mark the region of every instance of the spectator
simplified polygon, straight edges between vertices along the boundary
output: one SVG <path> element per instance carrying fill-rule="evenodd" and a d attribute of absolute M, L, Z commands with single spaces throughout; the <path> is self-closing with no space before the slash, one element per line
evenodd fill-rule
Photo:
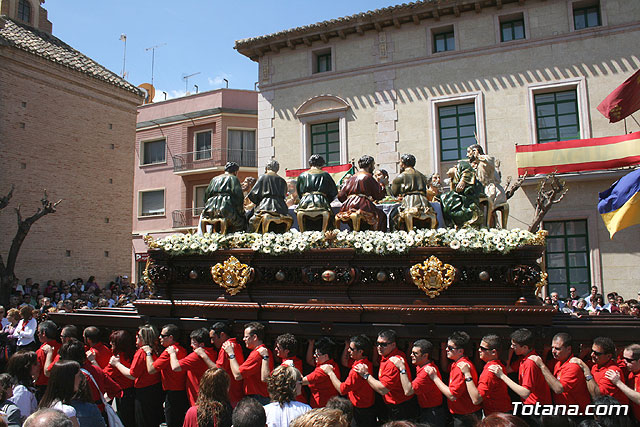
<path fill-rule="evenodd" d="M 337 409 L 341 411 L 347 418 L 348 425 L 352 425 L 353 416 L 353 412 L 354 408 L 352 403 L 349 400 L 339 396 L 333 396 L 327 403 L 326 408 L 333 409 Z"/>
<path fill-rule="evenodd" d="M 8 427 L 20 427 L 22 424 L 22 416 L 18 407 L 11 400 L 7 400 L 13 396 L 14 381 L 11 375 L 4 373 L 0 375 L 0 409 L 6 416 Z"/>
<path fill-rule="evenodd" d="M 325 408 L 317 408 L 307 412 L 294 420 L 290 425 L 292 427 L 348 427 L 349 425 L 346 415 L 339 409 Z"/>
<path fill-rule="evenodd" d="M 69 417 L 74 427 L 79 427 L 79 423 L 76 414 L 76 410 L 70 404 L 73 397 L 79 390 L 80 385 L 83 379 L 83 375 L 77 362 L 69 360 L 70 361 L 61 361 L 55 364 L 51 371 L 51 375 L 44 395 L 40 403 L 40 408 L 50 408 L 58 410 L 62 412 Z"/>
<path fill-rule="evenodd" d="M 4 348 L 2 349 L 2 353 L 5 357 L 4 364 L 6 363 L 11 356 L 16 352 L 17 346 L 17 339 L 13 335 L 21 318 L 19 310 L 15 308 L 8 309 L 7 315 L 8 325 L 3 327 L 1 335 L 3 337 L 2 344 Z"/>
<path fill-rule="evenodd" d="M 478 423 L 476 427 L 528 427 L 528 425 L 525 421 L 518 417 L 512 414 L 496 412 L 486 417 Z"/>
<path fill-rule="evenodd" d="M 590 313 L 591 314 L 596 314 L 601 311 L 603 310 L 604 303 L 604 299 L 602 295 L 601 294 L 597 294 L 591 301 L 591 305 L 587 307 L 587 309 Z"/>
<path fill-rule="evenodd" d="M 5 327 L 9 325 L 9 320 L 5 317 L 6 313 L 5 307 L 0 305 L 0 318 L 1 320 L 0 325 L 1 323 L 0 329 L 4 329 Z"/>
<path fill-rule="evenodd" d="M 580 298 L 575 287 L 571 286 L 569 292 L 569 296 L 566 304 L 569 308 L 574 309 L 572 308 L 576 307 L 577 303 Z"/>
<path fill-rule="evenodd" d="M 302 376 L 299 370 L 293 367 L 286 365 L 280 365 L 272 372 L 267 381 L 267 386 L 272 402 L 268 404 L 264 407 L 267 418 L 267 423 L 269 427 L 288 427 L 292 420 L 311 409 L 310 405 L 296 401 L 296 396 L 300 393 L 302 382 Z"/>
<path fill-rule="evenodd" d="M 94 294 L 99 290 L 99 286 L 96 282 L 95 280 L 95 276 L 90 276 L 88 280 L 85 284 L 84 287 L 84 291 L 90 294 Z"/>
<path fill-rule="evenodd" d="M 595 298 L 598 293 L 598 289 L 595 285 L 591 287 L 591 291 L 590 295 L 585 298 L 585 300 L 587 303 L 587 310 L 588 308 L 593 306 L 593 302 Z"/>
<path fill-rule="evenodd" d="M 38 348 L 34 338 L 37 327 L 37 321 L 33 317 L 33 307 L 27 305 L 20 308 L 20 314 L 22 318 L 18 323 L 13 335 L 17 340 L 17 350 L 35 350 Z"/>
<path fill-rule="evenodd" d="M 560 299 L 558 292 L 554 292 L 556 291 L 550 293 L 552 305 L 556 305 L 557 304 L 559 309 L 561 310 L 564 308 L 565 304 L 565 302 Z"/>
<path fill-rule="evenodd" d="M 266 414 L 264 408 L 256 399 L 249 397 L 244 397 L 234 409 L 232 415 L 232 423 L 233 427 L 259 427 L 266 426 Z"/>
<path fill-rule="evenodd" d="M 38 373 L 38 365 L 36 353 L 32 351 L 19 351 L 10 358 L 7 365 L 7 373 L 11 375 L 16 384 L 13 390 L 13 395 L 9 400 L 15 404 L 20 410 L 22 417 L 27 417 L 37 410 L 37 401 L 35 395 L 34 382 L 34 378 Z"/>
<path fill-rule="evenodd" d="M 614 292 L 610 292 L 612 293 L 607 294 L 607 301 L 608 301 L 603 307 L 604 310 L 607 310 L 612 313 L 619 313 L 620 310 L 619 310 L 617 302 L 617 294 Z"/>
<path fill-rule="evenodd" d="M 586 305 L 587 305 L 586 301 L 582 298 L 579 298 L 575 306 L 573 313 L 578 317 L 589 314 L 589 311 L 586 310 Z"/>
<path fill-rule="evenodd" d="M 135 378 L 131 375 L 126 375 L 121 372 L 110 363 L 103 371 L 108 375 L 121 387 L 123 391 L 121 397 L 116 397 L 117 413 L 125 427 L 135 427 L 135 393 L 134 382 Z M 130 333 L 124 330 L 117 330 L 111 333 L 110 338 L 111 349 L 113 354 L 126 369 L 130 368 L 136 349 L 134 340 Z"/>
<path fill-rule="evenodd" d="M 54 409 L 47 408 L 45 409 L 41 409 L 29 416 L 24 422 L 23 427 L 72 427 L 73 425 L 72 421 L 62 412 Z"/>
<path fill-rule="evenodd" d="M 215 367 L 209 369 L 203 374 L 199 384 L 199 391 L 196 404 L 187 411 L 184 421 L 184 427 L 230 427 L 232 423 L 232 408 L 228 398 L 229 382 L 229 375 L 222 369 Z"/>

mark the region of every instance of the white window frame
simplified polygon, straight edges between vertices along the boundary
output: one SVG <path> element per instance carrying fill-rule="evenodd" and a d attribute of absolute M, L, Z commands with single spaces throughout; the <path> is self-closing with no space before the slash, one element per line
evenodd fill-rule
<path fill-rule="evenodd" d="M 320 75 L 324 76 L 333 73 L 335 73 L 336 69 L 335 46 L 332 44 L 310 50 L 308 58 L 309 63 L 310 75 L 314 76 L 316 75 Z M 317 56 L 327 53 L 330 53 L 331 57 L 331 70 L 327 71 L 320 72 L 316 71 L 317 67 Z"/>
<path fill-rule="evenodd" d="M 537 125 L 534 96 L 537 94 L 558 92 L 575 89 L 577 96 L 580 139 L 587 139 L 591 138 L 591 131 L 588 108 L 588 100 L 586 86 L 586 80 L 584 76 L 568 79 L 555 82 L 538 83 L 528 85 L 529 122 L 530 140 L 530 144 L 538 144 L 537 139 Z"/>
<path fill-rule="evenodd" d="M 451 54 L 460 50 L 460 45 L 458 37 L 458 26 L 457 22 L 452 22 L 454 23 L 435 25 L 436 26 L 427 27 L 427 55 L 442 55 Z M 454 37 L 454 49 L 440 52 L 434 52 L 434 34 L 440 34 L 451 28 L 453 29 Z"/>
<path fill-rule="evenodd" d="M 157 138 L 146 140 L 140 141 L 140 162 L 139 166 L 144 167 L 150 166 L 165 165 L 167 164 L 167 140 L 166 136 L 161 138 Z M 144 145 L 148 143 L 158 142 L 160 141 L 164 141 L 164 156 L 165 158 L 163 162 L 145 163 L 145 152 Z"/>
<path fill-rule="evenodd" d="M 197 209 L 196 203 L 197 197 L 197 189 L 201 188 L 205 188 L 205 193 L 208 186 L 208 184 L 204 184 L 202 185 L 194 185 L 193 187 L 192 208 L 192 216 L 196 217 L 200 215 L 199 213 L 196 213 L 198 208 Z M 204 204 L 206 204 L 206 200 L 203 205 L 203 209 L 204 208 Z"/>
<path fill-rule="evenodd" d="M 205 129 L 207 130 L 197 131 L 193 133 L 193 145 L 194 157 L 194 161 L 207 160 L 211 159 L 213 156 L 213 129 Z M 201 152 L 197 150 L 197 136 L 200 134 L 204 134 L 209 132 L 210 136 L 210 150 L 209 157 L 204 157 L 196 159 L 197 153 Z M 205 149 L 201 151 L 206 151 Z"/>
<path fill-rule="evenodd" d="M 156 188 L 141 190 L 138 191 L 138 218 L 150 218 L 165 217 L 167 212 L 166 205 L 166 190 L 165 186 L 160 188 Z M 155 192 L 158 191 L 163 191 L 163 213 L 159 214 L 143 215 L 142 206 L 142 195 L 145 193 Z"/>
<path fill-rule="evenodd" d="M 308 160 L 311 155 L 311 125 L 335 121 L 339 121 L 340 164 L 344 164 L 348 163 L 347 141 L 347 134 L 346 111 L 338 111 L 299 117 L 301 124 L 301 139 L 302 143 L 301 158 L 301 162 L 302 168 L 308 167 Z"/>
<path fill-rule="evenodd" d="M 525 9 L 517 9 L 501 15 L 496 15 L 494 18 L 495 27 L 496 43 L 500 45 L 503 44 L 508 44 L 521 42 L 530 39 L 530 34 L 529 27 L 530 29 L 528 11 Z M 511 21 L 518 18 L 522 18 L 524 25 L 524 39 L 513 40 L 502 42 L 502 33 L 501 24 L 506 21 Z"/>
<path fill-rule="evenodd" d="M 430 98 L 431 114 L 432 146 L 433 170 L 442 176 L 445 171 L 441 171 L 440 150 L 439 121 L 438 108 L 440 107 L 468 103 L 473 100 L 475 108 L 477 143 L 483 147 L 484 152 L 488 154 L 486 142 L 485 113 L 484 100 L 484 94 L 480 91 L 476 91 L 453 95 Z"/>
<path fill-rule="evenodd" d="M 602 6 L 603 0 L 571 0 L 567 3 L 569 22 L 569 28 L 570 32 L 581 31 L 585 31 L 594 30 L 598 28 L 604 27 L 608 25 L 605 10 Z M 591 27 L 578 30 L 575 29 L 574 14 L 574 9 L 579 8 L 591 6 L 597 4 L 600 12 L 601 25 L 598 27 Z"/>

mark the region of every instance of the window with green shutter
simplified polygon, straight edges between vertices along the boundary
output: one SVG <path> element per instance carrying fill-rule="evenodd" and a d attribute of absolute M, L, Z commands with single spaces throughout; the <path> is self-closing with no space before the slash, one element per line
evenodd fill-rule
<path fill-rule="evenodd" d="M 546 241 L 547 246 L 545 256 L 548 279 L 549 292 L 558 292 L 561 297 L 568 297 L 570 287 L 575 287 L 579 296 L 588 294 L 591 286 L 588 232 L 587 231 L 587 220 L 569 220 L 565 221 L 544 221 L 543 228 L 549 232 Z"/>
<path fill-rule="evenodd" d="M 593 6 L 578 8 L 574 9 L 573 13 L 574 15 L 574 26 L 575 30 L 578 30 L 587 28 L 596 27 L 602 25 L 601 20 L 599 5 L 595 5 Z"/>
<path fill-rule="evenodd" d="M 469 146 L 476 143 L 475 135 L 476 129 L 475 104 L 471 103 L 438 107 L 440 147 L 441 161 L 453 161 L 466 158 L 466 151 Z"/>
<path fill-rule="evenodd" d="M 340 146 L 339 125 L 339 121 L 314 124 L 310 125 L 311 147 L 311 153 L 321 155 L 325 160 L 327 166 L 336 165 L 340 164 Z"/>
<path fill-rule="evenodd" d="M 525 38 L 524 21 L 523 19 L 517 19 L 504 22 L 501 22 L 500 26 L 501 28 L 501 41 L 504 42 L 523 39 Z"/>
<path fill-rule="evenodd" d="M 566 91 L 537 94 L 534 95 L 538 144 L 542 143 L 578 139 L 580 138 L 580 132 L 578 110 L 577 93 L 575 89 Z"/>

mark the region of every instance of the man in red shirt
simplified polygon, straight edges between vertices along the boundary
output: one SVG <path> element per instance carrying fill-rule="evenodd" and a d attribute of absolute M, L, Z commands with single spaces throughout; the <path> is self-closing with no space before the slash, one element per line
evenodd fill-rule
<path fill-rule="evenodd" d="M 499 358 L 499 351 L 501 347 L 501 343 L 500 338 L 496 335 L 488 335 L 482 338 L 478 351 L 480 359 L 486 363 L 478 381 L 477 388 L 473 382 L 467 382 L 467 387 L 473 402 L 477 404 L 482 404 L 484 415 L 487 416 L 496 412 L 511 413 L 513 408 L 509 394 L 507 385 L 496 376 L 491 370 L 491 366 L 499 366 L 503 371 L 506 369 Z M 460 368 L 467 378 L 470 374 L 470 367 L 466 364 L 461 364 Z"/>
<path fill-rule="evenodd" d="M 211 360 L 217 359 L 217 352 L 212 346 L 211 340 L 209 334 L 209 330 L 205 328 L 200 328 L 191 332 L 190 336 L 191 342 L 191 346 L 194 351 L 182 359 L 178 359 L 178 349 L 173 345 L 166 348 L 166 352 L 169 354 L 171 367 L 173 371 L 177 372 L 186 371 L 186 386 L 187 394 L 191 406 L 194 406 L 198 396 L 200 379 L 208 367 L 205 361 L 200 357 L 199 352 L 205 352 Z"/>
<path fill-rule="evenodd" d="M 94 326 L 85 327 L 83 334 L 84 342 L 89 348 L 86 353 L 87 359 L 91 361 L 95 360 L 98 366 L 103 370 L 108 365 L 113 352 L 100 341 L 100 332 L 98 328 Z"/>
<path fill-rule="evenodd" d="M 555 361 L 552 374 L 540 356 L 536 355 L 529 356 L 529 359 L 534 361 L 541 370 L 544 376 L 546 381 L 553 392 L 553 400 L 556 405 L 578 405 L 581 413 L 584 413 L 586 406 L 591 403 L 592 395 L 595 391 L 596 384 L 591 375 L 588 368 L 580 359 L 573 357 L 572 338 L 568 333 L 558 333 L 553 337 L 551 350 Z M 582 419 L 575 418 L 578 424 Z"/>
<path fill-rule="evenodd" d="M 310 405 L 313 408 L 324 407 L 330 398 L 338 394 L 338 392 L 333 385 L 330 378 L 326 372 L 322 369 L 323 365 L 331 365 L 335 375 L 339 375 L 339 367 L 331 357 L 334 344 L 329 338 L 324 337 L 315 342 L 315 349 L 314 353 L 315 363 L 315 370 L 302 378 L 302 385 L 308 386 L 311 392 Z"/>
<path fill-rule="evenodd" d="M 476 370 L 471 361 L 467 358 L 465 354 L 469 345 L 470 337 L 466 332 L 460 331 L 456 331 L 448 338 L 446 350 L 447 358 L 453 362 L 450 366 L 449 385 L 445 385 L 441 379 L 437 376 L 437 368 L 430 366 L 424 367 L 425 371 L 441 392 L 448 400 L 449 411 L 452 415 L 455 427 L 473 427 L 482 417 L 481 407 L 477 404 L 473 402 L 466 384 L 470 382 L 477 384 L 478 378 Z M 466 365 L 468 368 L 468 374 L 464 374 L 461 368 Z"/>
<path fill-rule="evenodd" d="M 281 364 L 294 367 L 300 372 L 303 373 L 303 365 L 301 359 L 296 356 L 298 344 L 297 340 L 293 334 L 286 333 L 279 335 L 276 339 L 275 348 L 276 356 L 281 359 Z M 296 398 L 296 400 L 303 403 L 307 403 L 307 399 L 302 391 Z M 263 361 L 263 367 L 266 365 Z"/>
<path fill-rule="evenodd" d="M 39 368 L 39 375 L 35 382 L 36 390 L 36 397 L 39 401 L 44 394 L 48 381 L 48 377 L 44 373 L 44 369 L 46 365 L 47 353 L 51 352 L 51 359 L 55 358 L 61 345 L 56 339 L 57 337 L 57 327 L 55 323 L 49 320 L 46 320 L 39 324 L 37 329 L 38 339 L 42 344 L 36 352 Z"/>
<path fill-rule="evenodd" d="M 258 322 L 250 322 L 245 325 L 243 340 L 246 346 L 251 352 L 245 361 L 241 365 L 236 356 L 236 350 L 234 344 L 228 341 L 222 345 L 222 349 L 227 353 L 233 377 L 238 381 L 243 380 L 245 395 L 254 398 L 264 405 L 268 404 L 270 400 L 266 384 L 262 381 L 261 372 L 262 359 L 269 360 L 269 371 L 273 370 L 273 357 L 270 350 L 265 347 L 263 343 L 265 332 L 264 325 Z M 263 350 L 264 355 L 260 354 Z"/>
<path fill-rule="evenodd" d="M 615 345 L 611 339 L 607 337 L 598 337 L 594 339 L 592 346 L 591 357 L 594 364 L 591 369 L 591 373 L 598 386 L 601 395 L 608 395 L 614 397 L 620 404 L 629 405 L 629 398 L 605 376 L 607 371 L 613 371 L 618 372 L 621 377 L 623 372 L 616 363 L 616 354 Z"/>
<path fill-rule="evenodd" d="M 229 342 L 233 348 L 235 357 L 238 363 L 241 364 L 244 362 L 244 355 L 241 346 L 233 336 L 231 328 L 229 324 L 225 322 L 216 322 L 211 328 L 209 332 L 211 340 L 215 348 L 219 350 L 217 359 L 214 365 L 226 371 L 230 379 L 229 398 L 231 404 L 234 408 L 240 400 L 244 397 L 244 386 L 242 380 L 236 380 L 231 369 L 229 356 L 226 351 L 220 351 L 224 343 Z"/>
<path fill-rule="evenodd" d="M 181 427 L 184 421 L 185 414 L 189 408 L 189 404 L 186 390 L 186 376 L 184 371 L 174 371 L 171 366 L 171 358 L 167 348 L 174 347 L 176 357 L 179 361 L 187 356 L 187 351 L 179 344 L 180 332 L 179 328 L 173 324 L 167 324 L 162 327 L 159 337 L 160 343 L 165 349 L 154 361 L 153 357 L 152 350 L 149 346 L 142 346 L 146 353 L 146 363 L 149 374 L 154 374 L 159 371 L 161 376 L 162 387 L 165 392 L 164 410 L 165 414 L 165 420 L 168 427 Z"/>
<path fill-rule="evenodd" d="M 371 342 L 367 336 L 363 335 L 358 335 L 350 338 L 347 350 L 352 361 L 351 368 L 347 377 L 344 382 L 340 382 L 340 380 L 336 374 L 332 365 L 328 364 L 322 365 L 322 369 L 329 377 L 335 389 L 342 395 L 346 394 L 353 406 L 353 425 L 356 427 L 365 427 L 377 425 L 376 416 L 374 405 L 375 401 L 374 391 L 365 379 L 357 373 L 355 369 L 358 365 L 362 364 L 366 365 L 368 372 L 373 371 L 372 363 L 368 360 L 365 353 L 371 346 Z"/>
<path fill-rule="evenodd" d="M 410 371 L 405 370 L 404 372 L 398 369 L 391 359 L 393 357 L 402 358 L 406 367 L 406 356 L 397 348 L 396 339 L 396 332 L 393 330 L 384 330 L 379 333 L 377 339 L 376 346 L 378 353 L 381 357 L 378 378 L 376 379 L 370 375 L 366 364 L 360 364 L 354 368 L 358 374 L 362 376 L 368 383 L 378 394 L 382 395 L 387 407 L 390 420 L 410 420 L 415 418 L 417 414 L 417 407 L 415 399 L 411 396 L 407 396 L 404 391 L 402 384 L 401 375 L 406 374 L 411 381 L 411 376 Z"/>
<path fill-rule="evenodd" d="M 441 379 L 440 373 L 436 365 L 430 358 L 433 349 L 433 345 L 429 340 L 421 339 L 414 342 L 411 352 L 412 365 L 416 366 L 416 378 L 411 382 L 406 374 L 406 367 L 402 358 L 393 358 L 392 360 L 401 373 L 401 379 L 404 391 L 406 395 L 416 394 L 420 410 L 419 412 L 418 421 L 436 427 L 444 427 L 446 419 L 444 409 L 442 405 L 442 394 L 434 382 L 427 374 L 425 367 L 430 366 L 435 369 L 437 377 Z"/>
<path fill-rule="evenodd" d="M 614 370 L 606 372 L 605 376 L 625 394 L 629 399 L 631 403 L 633 414 L 637 425 L 640 421 L 640 344 L 631 344 L 624 349 L 623 354 L 623 359 L 626 365 L 627 371 L 629 372 L 626 383 L 621 380 L 620 373 Z"/>

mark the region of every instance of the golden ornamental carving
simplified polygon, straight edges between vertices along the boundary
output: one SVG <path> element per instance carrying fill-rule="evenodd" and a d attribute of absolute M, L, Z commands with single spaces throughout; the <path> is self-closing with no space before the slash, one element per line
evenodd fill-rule
<path fill-rule="evenodd" d="M 416 264 L 411 267 L 410 272 L 414 284 L 423 291 L 431 298 L 434 298 L 449 287 L 453 283 L 455 276 L 455 267 L 449 264 L 445 264 L 437 257 L 432 255 L 429 259 L 420 264 Z"/>
<path fill-rule="evenodd" d="M 154 265 L 153 261 L 152 261 L 151 257 L 148 257 L 147 260 L 144 271 L 143 270 L 142 278 L 144 282 L 148 287 L 151 293 L 155 293 L 155 285 L 153 281 L 150 276 L 150 273 L 151 269 Z"/>
<path fill-rule="evenodd" d="M 542 289 L 546 286 L 547 286 L 547 279 L 548 275 L 545 271 L 541 271 L 540 274 L 540 281 L 534 286 L 536 286 L 536 290 L 535 292 L 536 296 L 541 296 Z"/>
<path fill-rule="evenodd" d="M 152 248 L 157 248 L 160 246 L 159 245 L 150 234 L 146 234 L 142 236 L 142 238 L 143 240 L 148 247 L 154 249 Z"/>
<path fill-rule="evenodd" d="M 214 282 L 225 289 L 230 295 L 234 295 L 244 289 L 253 276 L 254 269 L 246 264 L 242 264 L 238 259 L 231 255 L 224 263 L 219 263 L 212 267 L 211 268 L 212 277 Z"/>
<path fill-rule="evenodd" d="M 547 230 L 541 229 L 536 232 L 534 236 L 531 240 L 530 244 L 537 246 L 546 246 L 546 236 L 548 235 L 548 231 Z"/>

